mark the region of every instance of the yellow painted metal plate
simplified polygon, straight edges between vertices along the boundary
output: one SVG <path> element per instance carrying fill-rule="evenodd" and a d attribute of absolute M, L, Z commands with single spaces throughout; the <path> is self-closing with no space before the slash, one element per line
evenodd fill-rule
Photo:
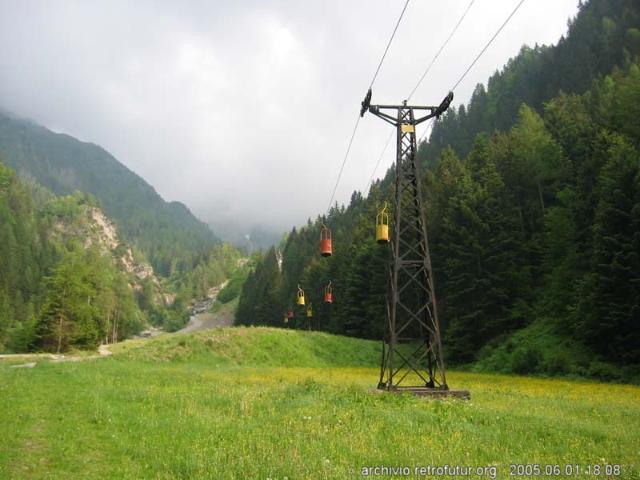
<path fill-rule="evenodd" d="M 404 133 L 413 133 L 415 132 L 415 128 L 414 125 L 408 124 L 402 124 L 401 127 L 401 132 Z"/>

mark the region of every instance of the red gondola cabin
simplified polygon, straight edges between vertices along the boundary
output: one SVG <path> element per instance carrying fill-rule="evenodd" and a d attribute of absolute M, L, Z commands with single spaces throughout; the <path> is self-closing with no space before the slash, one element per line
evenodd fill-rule
<path fill-rule="evenodd" d="M 331 303 L 333 302 L 332 285 L 330 281 L 329 284 L 325 287 L 324 298 L 324 302 L 327 303 Z"/>
<path fill-rule="evenodd" d="M 327 257 L 332 255 L 332 244 L 331 231 L 328 227 L 324 226 L 321 229 L 320 248 L 320 252 L 322 256 Z"/>

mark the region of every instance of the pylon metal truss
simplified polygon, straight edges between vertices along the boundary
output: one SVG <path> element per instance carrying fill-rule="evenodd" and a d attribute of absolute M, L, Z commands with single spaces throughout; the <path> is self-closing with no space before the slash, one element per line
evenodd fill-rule
<path fill-rule="evenodd" d="M 420 123 L 440 115 L 446 111 L 453 97 L 450 92 L 440 106 L 434 107 L 401 105 L 368 105 L 370 112 L 395 126 L 397 130 L 396 178 L 389 272 L 389 282 L 387 304 L 387 331 L 383 340 L 381 368 L 378 388 L 391 391 L 409 390 L 419 394 L 429 390 L 445 391 L 449 390 L 446 380 L 437 307 L 421 191 L 415 156 L 417 150 L 415 128 Z M 414 117 L 415 110 L 426 114 L 418 119 Z M 395 117 L 384 110 L 395 110 Z"/>

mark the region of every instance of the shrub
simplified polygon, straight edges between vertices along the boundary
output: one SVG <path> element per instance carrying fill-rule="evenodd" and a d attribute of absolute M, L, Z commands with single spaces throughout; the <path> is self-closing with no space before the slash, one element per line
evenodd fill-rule
<path fill-rule="evenodd" d="M 567 352 L 560 347 L 557 349 L 550 352 L 545 356 L 540 366 L 542 371 L 551 375 L 560 375 L 570 373 L 572 369 L 572 360 Z"/>
<path fill-rule="evenodd" d="M 511 367 L 513 372 L 520 374 L 536 373 L 540 362 L 540 355 L 537 349 L 524 344 L 523 346 L 515 350 L 512 355 L 512 362 Z"/>
<path fill-rule="evenodd" d="M 622 373 L 620 368 L 608 363 L 603 362 L 595 360 L 591 362 L 588 371 L 588 375 L 592 377 L 596 378 L 600 380 L 607 381 L 618 380 L 622 378 Z"/>

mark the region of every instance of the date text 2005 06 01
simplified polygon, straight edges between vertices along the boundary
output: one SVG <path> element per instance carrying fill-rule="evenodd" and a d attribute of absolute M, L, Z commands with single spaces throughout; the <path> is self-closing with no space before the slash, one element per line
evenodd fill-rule
<path fill-rule="evenodd" d="M 510 467 L 509 475 L 513 477 L 526 476 L 576 476 L 585 475 L 597 477 L 600 476 L 620 476 L 622 472 L 621 466 L 616 464 L 594 464 L 590 465 L 574 464 L 568 464 L 564 465 L 554 464 L 543 465 L 537 464 L 511 464 Z"/>

